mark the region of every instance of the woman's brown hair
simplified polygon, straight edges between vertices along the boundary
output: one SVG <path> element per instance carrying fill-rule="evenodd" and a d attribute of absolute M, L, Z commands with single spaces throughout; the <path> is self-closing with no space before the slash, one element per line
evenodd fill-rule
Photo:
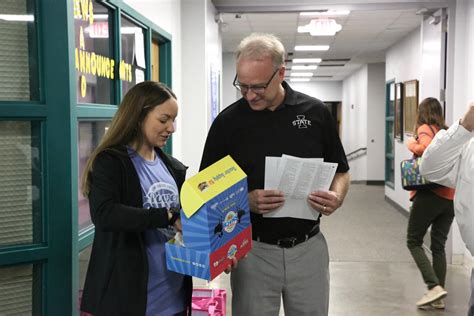
<path fill-rule="evenodd" d="M 97 147 L 91 154 L 87 162 L 81 178 L 81 191 L 84 196 L 88 196 L 90 189 L 90 174 L 93 168 L 94 162 L 98 155 L 105 150 L 112 149 L 118 146 L 134 143 L 140 147 L 143 141 L 143 137 L 140 126 L 147 114 L 154 109 L 154 107 L 164 103 L 171 98 L 177 99 L 175 95 L 165 84 L 153 81 L 146 81 L 133 86 L 125 95 L 112 121 L 110 126 Z"/>
<path fill-rule="evenodd" d="M 417 136 L 417 131 L 420 126 L 424 124 L 430 125 L 434 125 L 438 127 L 438 129 L 446 129 L 448 128 L 444 120 L 442 107 L 440 103 L 436 98 L 429 97 L 426 98 L 419 104 L 416 119 L 415 127 L 414 132 L 415 130 L 415 136 Z"/>

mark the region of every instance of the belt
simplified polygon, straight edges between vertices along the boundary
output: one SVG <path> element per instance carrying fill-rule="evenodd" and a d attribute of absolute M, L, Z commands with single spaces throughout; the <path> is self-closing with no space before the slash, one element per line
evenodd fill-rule
<path fill-rule="evenodd" d="M 268 239 L 263 236 L 259 236 L 259 235 L 253 237 L 253 239 L 259 242 L 261 242 L 269 244 L 276 245 L 281 248 L 292 248 L 301 243 L 306 241 L 320 232 L 319 225 L 318 226 L 312 229 L 309 233 L 278 239 Z"/>

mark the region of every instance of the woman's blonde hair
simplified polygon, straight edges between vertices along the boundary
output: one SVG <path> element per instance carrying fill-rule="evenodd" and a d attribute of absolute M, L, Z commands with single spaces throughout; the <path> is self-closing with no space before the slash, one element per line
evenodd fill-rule
<path fill-rule="evenodd" d="M 141 130 L 141 125 L 147 114 L 161 104 L 172 98 L 176 99 L 175 95 L 169 87 L 162 83 L 151 81 L 146 81 L 133 86 L 125 95 L 112 121 L 110 126 L 97 147 L 90 155 L 81 178 L 81 191 L 84 196 L 88 196 L 90 189 L 90 176 L 95 160 L 99 154 L 105 150 L 119 146 L 134 143 L 139 147 L 143 142 L 143 136 Z"/>
<path fill-rule="evenodd" d="M 436 98 L 429 97 L 426 98 L 419 104 L 418 109 L 415 126 L 415 136 L 417 136 L 417 130 L 420 126 L 424 124 L 437 126 L 440 129 L 448 129 L 444 119 L 442 107 L 440 103 Z"/>

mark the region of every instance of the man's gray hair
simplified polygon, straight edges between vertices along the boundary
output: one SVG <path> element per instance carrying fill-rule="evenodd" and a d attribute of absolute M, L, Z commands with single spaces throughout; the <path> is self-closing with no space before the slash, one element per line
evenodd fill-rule
<path fill-rule="evenodd" d="M 267 57 L 271 57 L 275 69 L 285 64 L 285 49 L 279 38 L 272 34 L 262 33 L 252 33 L 241 41 L 237 49 L 236 54 L 236 58 L 237 62 L 241 58 L 257 60 Z"/>

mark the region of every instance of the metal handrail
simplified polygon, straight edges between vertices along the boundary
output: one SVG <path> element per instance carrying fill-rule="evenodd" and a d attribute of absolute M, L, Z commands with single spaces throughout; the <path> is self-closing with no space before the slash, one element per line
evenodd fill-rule
<path fill-rule="evenodd" d="M 346 155 L 346 158 L 349 160 L 351 160 L 352 156 L 359 152 L 364 151 L 365 154 L 367 150 L 367 148 L 366 147 L 362 147 Z"/>

